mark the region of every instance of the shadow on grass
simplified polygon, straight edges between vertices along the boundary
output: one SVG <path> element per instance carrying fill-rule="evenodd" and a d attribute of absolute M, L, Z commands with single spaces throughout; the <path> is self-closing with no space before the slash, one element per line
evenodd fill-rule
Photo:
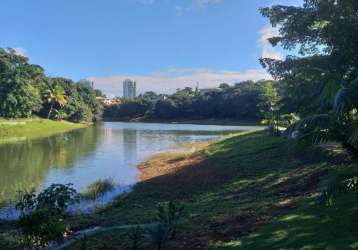
<path fill-rule="evenodd" d="M 137 184 L 132 192 L 121 196 L 112 205 L 98 213 L 76 220 L 74 226 L 79 228 L 91 225 L 101 225 L 105 226 L 117 224 L 150 223 L 155 219 L 155 207 L 158 202 L 173 200 L 184 205 L 186 212 L 176 241 L 172 242 L 171 249 L 198 249 L 216 245 L 215 249 L 276 249 L 288 246 L 300 248 L 307 247 L 308 249 L 331 245 L 343 247 L 354 243 L 353 236 L 357 232 L 349 221 L 356 212 L 352 207 L 351 200 L 347 200 L 347 210 L 333 210 L 329 213 L 313 204 L 314 197 L 319 181 L 329 168 L 328 158 L 323 152 L 312 150 L 299 155 L 283 138 L 269 136 L 265 131 L 230 136 L 218 141 L 196 153 L 180 158 L 165 159 L 164 164 L 173 165 L 173 171 L 147 180 Z M 334 229 L 336 221 L 342 225 Z"/>

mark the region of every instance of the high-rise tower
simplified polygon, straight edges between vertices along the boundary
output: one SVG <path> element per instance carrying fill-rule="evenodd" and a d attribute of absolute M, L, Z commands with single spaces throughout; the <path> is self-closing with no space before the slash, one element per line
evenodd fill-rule
<path fill-rule="evenodd" d="M 126 99 L 134 99 L 136 96 L 136 82 L 129 79 L 125 79 L 123 82 L 123 97 Z"/>

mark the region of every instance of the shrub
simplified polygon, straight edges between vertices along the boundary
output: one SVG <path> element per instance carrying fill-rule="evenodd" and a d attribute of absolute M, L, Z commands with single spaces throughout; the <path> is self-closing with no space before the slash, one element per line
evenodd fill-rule
<path fill-rule="evenodd" d="M 16 209 L 20 211 L 21 214 L 18 223 L 24 237 L 24 242 L 27 246 L 42 247 L 47 245 L 52 241 L 61 239 L 68 230 L 68 227 L 64 221 L 66 209 L 67 209 L 69 205 L 73 204 L 78 201 L 78 196 L 75 190 L 71 186 L 71 184 L 64 185 L 60 184 L 54 184 L 49 187 L 37 195 L 33 192 L 25 193 L 20 197 L 20 201 L 16 205 Z"/>
<path fill-rule="evenodd" d="M 358 170 L 356 165 L 352 165 L 350 166 L 346 166 L 332 173 L 330 173 L 326 180 L 320 183 L 320 189 L 321 193 L 318 199 L 318 204 L 323 205 L 330 207 L 335 206 L 336 201 L 338 197 L 346 193 L 358 193 Z"/>
<path fill-rule="evenodd" d="M 143 231 L 141 227 L 139 226 L 138 226 L 131 228 L 132 229 L 128 232 L 128 236 L 131 241 L 131 249 L 134 250 L 138 250 L 142 244 L 143 238 Z"/>
<path fill-rule="evenodd" d="M 92 122 L 93 118 L 93 114 L 91 110 L 86 104 L 82 103 L 81 103 L 77 105 L 76 109 L 70 118 L 70 121 L 79 123 L 80 122 Z"/>
<path fill-rule="evenodd" d="M 157 216 L 161 224 L 166 225 L 169 229 L 171 234 L 170 235 L 171 238 L 174 238 L 175 236 L 178 223 L 183 213 L 184 209 L 184 207 L 180 205 L 176 205 L 173 201 L 171 201 L 165 204 L 159 204 L 157 207 Z"/>
<path fill-rule="evenodd" d="M 157 207 L 157 218 L 159 222 L 157 226 L 153 228 L 149 228 L 146 235 L 149 241 L 156 245 L 158 250 L 162 250 L 167 240 L 174 239 L 179 221 L 182 215 L 183 215 L 184 207 L 180 205 L 177 205 L 172 201 L 169 202 L 160 204 Z"/>
<path fill-rule="evenodd" d="M 157 248 L 158 250 L 162 250 L 166 242 L 170 239 L 171 231 L 168 225 L 166 224 L 159 223 L 156 227 L 148 229 L 147 232 L 146 237 L 148 238 L 149 242 L 153 243 Z"/>

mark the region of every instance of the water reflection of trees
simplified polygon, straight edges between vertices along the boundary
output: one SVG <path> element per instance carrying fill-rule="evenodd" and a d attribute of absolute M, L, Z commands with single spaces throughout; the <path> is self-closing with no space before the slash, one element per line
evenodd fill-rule
<path fill-rule="evenodd" d="M 12 144 L 5 144 L 0 146 L 0 203 L 15 197 L 17 191 L 22 190 L 28 190 L 34 188 L 38 188 L 44 180 L 50 168 L 70 169 L 74 166 L 76 161 L 81 157 L 95 150 L 100 133 L 96 127 L 89 128 L 73 131 L 69 133 L 54 136 L 39 140 L 31 140 L 20 143 Z"/>

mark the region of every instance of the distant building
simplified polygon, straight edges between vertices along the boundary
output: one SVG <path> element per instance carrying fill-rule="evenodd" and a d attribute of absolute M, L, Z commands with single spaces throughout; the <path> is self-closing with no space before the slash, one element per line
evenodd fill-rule
<path fill-rule="evenodd" d="M 87 79 L 81 79 L 79 82 L 79 83 L 88 88 L 92 88 L 93 90 L 94 86 L 94 82 Z"/>
<path fill-rule="evenodd" d="M 103 104 L 105 106 L 111 106 L 118 105 L 122 104 L 122 100 L 119 98 L 112 98 L 100 97 L 96 97 L 96 101 L 97 100 Z"/>
<path fill-rule="evenodd" d="M 129 79 L 125 79 L 123 82 L 123 98 L 126 99 L 134 99 L 136 96 L 136 82 Z"/>

